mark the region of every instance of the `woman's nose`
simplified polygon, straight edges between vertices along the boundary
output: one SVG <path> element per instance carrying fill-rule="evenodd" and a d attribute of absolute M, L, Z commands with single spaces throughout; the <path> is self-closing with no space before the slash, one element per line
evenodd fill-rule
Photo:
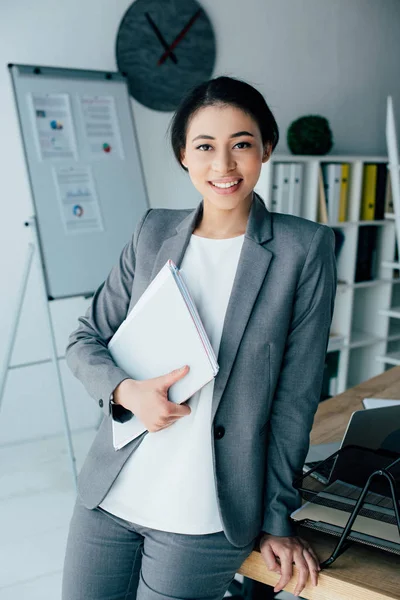
<path fill-rule="evenodd" d="M 214 155 L 212 166 L 213 170 L 219 173 L 225 173 L 235 168 L 236 167 L 236 163 L 232 155 L 227 151 L 222 151 Z"/>

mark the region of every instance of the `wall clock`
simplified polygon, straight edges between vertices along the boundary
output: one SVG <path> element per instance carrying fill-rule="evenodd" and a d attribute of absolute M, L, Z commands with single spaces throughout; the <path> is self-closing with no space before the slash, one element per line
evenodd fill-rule
<path fill-rule="evenodd" d="M 129 92 L 137 101 L 154 110 L 171 111 L 175 110 L 183 95 L 192 87 L 211 77 L 215 62 L 216 47 L 213 27 L 205 11 L 196 0 L 136 0 L 128 9 L 122 20 L 118 31 L 116 43 L 116 56 L 118 69 L 127 75 Z"/>

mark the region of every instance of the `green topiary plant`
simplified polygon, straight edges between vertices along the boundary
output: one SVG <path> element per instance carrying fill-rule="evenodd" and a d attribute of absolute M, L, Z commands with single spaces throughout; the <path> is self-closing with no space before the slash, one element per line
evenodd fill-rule
<path fill-rule="evenodd" d="M 322 155 L 327 153 L 333 148 L 333 136 L 327 119 L 318 115 L 308 115 L 300 118 L 292 122 L 288 129 L 287 136 L 287 143 L 290 150 L 293 154 L 318 155 Z"/>

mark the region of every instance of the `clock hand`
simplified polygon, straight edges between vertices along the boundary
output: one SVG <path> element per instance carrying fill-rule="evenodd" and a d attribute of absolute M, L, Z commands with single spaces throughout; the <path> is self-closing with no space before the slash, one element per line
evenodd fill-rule
<path fill-rule="evenodd" d="M 171 45 L 161 57 L 157 64 L 160 65 L 162 64 L 182 39 L 190 28 L 200 15 L 202 11 L 201 7 L 191 18 L 179 34 Z"/>
<path fill-rule="evenodd" d="M 164 48 L 164 49 L 168 51 L 169 50 L 169 46 L 167 42 L 165 40 L 160 31 L 150 16 L 150 14 L 146 12 L 145 15 L 150 25 L 153 29 L 158 39 Z M 174 63 L 177 64 L 177 59 L 175 55 L 171 52 L 169 56 Z"/>

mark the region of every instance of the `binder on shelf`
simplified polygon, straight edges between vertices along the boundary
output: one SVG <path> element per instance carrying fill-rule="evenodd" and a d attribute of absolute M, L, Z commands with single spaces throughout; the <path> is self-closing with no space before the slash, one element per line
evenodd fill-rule
<path fill-rule="evenodd" d="M 270 200 L 270 210 L 273 212 L 279 212 L 277 207 L 278 205 L 278 196 L 280 192 L 280 182 L 281 176 L 279 172 L 280 170 L 280 164 L 274 164 L 272 167 L 272 186 Z"/>
<path fill-rule="evenodd" d="M 169 400 L 180 404 L 187 400 L 217 375 L 219 369 L 215 354 L 196 308 L 179 270 L 170 259 L 156 276 L 113 336 L 108 345 L 108 349 L 116 364 L 126 372 L 132 379 L 139 380 L 151 379 L 170 372 L 185 365 L 189 365 L 190 369 L 186 376 L 171 386 L 168 393 Z M 123 423 L 112 420 L 114 449 L 118 450 L 147 430 L 135 415 Z"/>
<path fill-rule="evenodd" d="M 338 221 L 343 222 L 347 221 L 348 203 L 349 182 L 350 166 L 347 162 L 341 166 L 341 180 L 340 191 L 339 208 Z"/>
<path fill-rule="evenodd" d="M 290 175 L 291 177 L 290 163 L 275 163 L 273 167 L 273 181 L 271 199 L 271 211 L 276 212 L 287 213 L 289 208 L 290 184 Z"/>
<path fill-rule="evenodd" d="M 360 220 L 374 220 L 375 212 L 376 196 L 377 174 L 377 164 L 368 164 L 364 166 L 362 191 L 361 206 Z"/>
<path fill-rule="evenodd" d="M 322 167 L 320 165 L 318 175 L 318 221 L 323 224 L 328 224 L 328 217 L 326 196 L 323 177 Z"/>
<path fill-rule="evenodd" d="M 375 211 L 374 220 L 380 220 L 384 219 L 385 207 L 386 186 L 387 182 L 387 175 L 388 171 L 386 163 L 381 163 L 377 165 L 377 175 L 376 192 L 375 207 Z"/>
<path fill-rule="evenodd" d="M 394 210 L 392 192 L 391 177 L 389 169 L 387 172 L 386 184 L 385 197 L 385 210 L 384 212 L 389 214 L 393 214 Z"/>
<path fill-rule="evenodd" d="M 371 225 L 368 225 L 360 227 L 359 232 L 356 260 L 356 265 L 355 282 L 369 281 L 375 279 L 377 266 L 377 226 Z"/>
<path fill-rule="evenodd" d="M 330 557 L 319 565 L 323 568 L 330 566 L 347 548 L 352 541 L 400 555 L 400 499 L 399 494 L 400 472 L 400 455 L 382 451 L 376 451 L 356 445 L 346 445 L 315 465 L 295 481 L 294 485 L 300 492 L 306 503 L 291 515 L 294 522 L 299 525 L 337 537 L 339 540 Z M 353 473 L 354 478 L 352 482 L 339 479 L 335 475 L 345 463 L 347 472 Z M 313 477 L 315 471 L 325 471 L 329 473 L 326 483 Z"/>
<path fill-rule="evenodd" d="M 299 163 L 290 163 L 289 188 L 289 197 L 287 213 L 296 216 L 300 216 L 301 212 L 302 191 L 303 177 L 303 165 Z"/>
<path fill-rule="evenodd" d="M 337 163 L 323 163 L 322 168 L 328 211 L 328 215 L 329 223 L 333 224 L 337 222 L 339 217 L 339 210 L 341 189 L 342 165 Z"/>

